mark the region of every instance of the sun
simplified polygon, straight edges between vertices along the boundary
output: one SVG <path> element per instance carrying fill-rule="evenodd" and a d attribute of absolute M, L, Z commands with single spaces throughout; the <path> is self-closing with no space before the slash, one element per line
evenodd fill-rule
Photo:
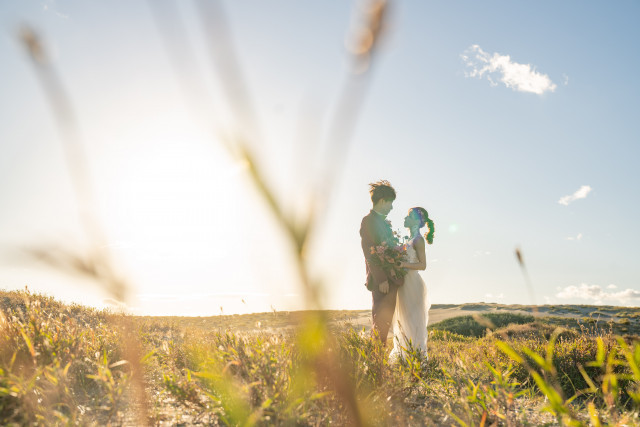
<path fill-rule="evenodd" d="M 168 286 L 174 287 L 176 281 L 193 283 L 205 281 L 212 262 L 228 257 L 228 248 L 220 243 L 234 240 L 236 213 L 240 208 L 243 193 L 241 179 L 242 165 L 235 162 L 214 141 L 188 128 L 183 129 L 142 126 L 142 129 L 130 129 L 100 160 L 98 183 L 98 212 L 110 245 L 137 283 L 155 283 L 156 291 Z"/>

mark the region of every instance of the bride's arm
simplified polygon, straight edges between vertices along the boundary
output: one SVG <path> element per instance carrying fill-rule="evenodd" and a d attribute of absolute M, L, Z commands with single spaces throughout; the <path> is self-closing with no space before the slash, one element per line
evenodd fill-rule
<path fill-rule="evenodd" d="M 421 236 L 415 241 L 414 246 L 418 259 L 417 263 L 402 262 L 401 265 L 402 268 L 414 270 L 426 270 L 425 241 Z"/>

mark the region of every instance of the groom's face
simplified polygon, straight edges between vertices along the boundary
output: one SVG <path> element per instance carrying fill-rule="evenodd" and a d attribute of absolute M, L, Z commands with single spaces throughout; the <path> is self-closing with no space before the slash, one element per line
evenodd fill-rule
<path fill-rule="evenodd" d="M 392 210 L 393 206 L 393 200 L 382 200 L 380 203 L 380 212 L 385 215 L 388 215 L 391 210 Z"/>

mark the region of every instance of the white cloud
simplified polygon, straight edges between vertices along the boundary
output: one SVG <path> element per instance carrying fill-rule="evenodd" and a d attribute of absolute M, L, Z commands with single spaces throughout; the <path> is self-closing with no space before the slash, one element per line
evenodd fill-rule
<path fill-rule="evenodd" d="M 498 86 L 496 79 L 507 87 L 516 91 L 534 93 L 540 95 L 548 91 L 553 93 L 557 86 L 547 75 L 538 72 L 529 64 L 523 64 L 512 61 L 509 55 L 501 55 L 497 53 L 490 54 L 484 51 L 477 45 L 473 45 L 460 56 L 466 65 L 472 70 L 464 73 L 466 77 L 474 77 L 481 78 L 486 77 L 492 86 Z"/>
<path fill-rule="evenodd" d="M 483 256 L 487 256 L 491 255 L 491 252 L 489 251 L 483 251 L 477 250 L 479 251 L 475 251 L 473 257 Z"/>
<path fill-rule="evenodd" d="M 494 296 L 492 293 L 488 293 L 486 294 L 485 295 L 485 301 L 488 302 L 496 301 L 504 299 L 504 294 L 502 293 L 499 294 Z"/>
<path fill-rule="evenodd" d="M 57 7 L 55 0 L 44 0 L 46 1 L 42 3 L 42 10 L 45 12 L 49 12 L 53 13 L 57 16 L 64 19 L 69 19 L 69 15 L 65 14 L 62 13 L 57 10 L 56 11 Z"/>
<path fill-rule="evenodd" d="M 576 192 L 571 195 L 563 196 L 557 203 L 567 206 L 572 202 L 576 200 L 586 198 L 589 193 L 592 189 L 589 185 L 582 185 Z"/>
<path fill-rule="evenodd" d="M 581 240 L 583 236 L 582 233 L 579 233 L 577 236 L 573 237 L 568 237 L 565 239 L 572 241 L 579 241 Z"/>
<path fill-rule="evenodd" d="M 583 283 L 578 286 L 572 285 L 560 290 L 555 297 L 565 299 L 576 299 L 589 300 L 597 303 L 601 303 L 605 301 L 610 301 L 622 303 L 628 303 L 634 300 L 640 300 L 640 291 L 628 288 L 628 289 L 616 292 L 607 292 L 599 285 L 590 285 Z M 616 289 L 616 285 L 610 284 L 606 289 Z"/>
<path fill-rule="evenodd" d="M 123 302 L 110 298 L 105 298 L 102 302 L 107 305 L 113 308 L 120 309 L 128 309 L 129 307 Z"/>
<path fill-rule="evenodd" d="M 260 298 L 270 296 L 270 294 L 261 292 L 238 292 L 234 293 L 230 292 L 220 292 L 216 293 L 190 293 L 186 294 L 182 293 L 141 293 L 136 295 L 140 301 L 164 300 L 171 301 L 173 300 L 178 301 L 196 300 L 213 299 L 218 299 L 222 298 L 229 299 L 254 298 Z M 287 294 L 284 296 L 290 296 L 294 294 Z"/>

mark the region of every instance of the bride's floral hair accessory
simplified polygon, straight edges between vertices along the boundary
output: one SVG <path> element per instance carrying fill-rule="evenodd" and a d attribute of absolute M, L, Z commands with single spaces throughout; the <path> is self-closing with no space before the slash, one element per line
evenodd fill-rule
<path fill-rule="evenodd" d="M 420 207 L 415 207 L 410 209 L 410 214 L 415 214 L 416 218 L 420 221 L 419 228 L 423 228 L 426 224 L 429 230 L 425 235 L 425 238 L 429 244 L 432 244 L 434 235 L 435 229 L 433 221 L 429 218 L 428 213 L 424 208 Z"/>

